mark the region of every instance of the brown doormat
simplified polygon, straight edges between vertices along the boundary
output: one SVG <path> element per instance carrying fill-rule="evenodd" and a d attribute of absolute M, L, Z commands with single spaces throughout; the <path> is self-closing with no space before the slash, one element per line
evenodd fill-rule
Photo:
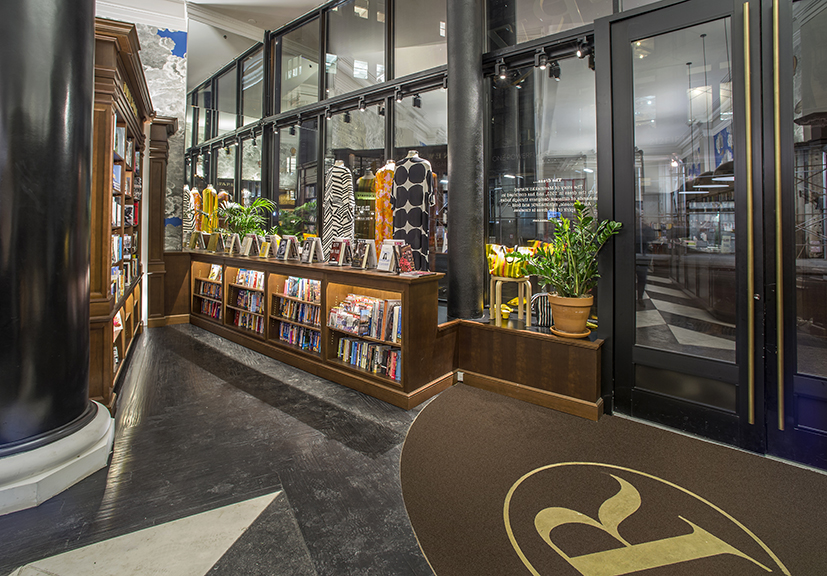
<path fill-rule="evenodd" d="M 610 415 L 596 423 L 460 384 L 442 393 L 421 411 L 410 430 L 401 455 L 401 476 L 404 500 L 420 545 L 438 576 L 584 575 L 603 576 L 626 574 L 684 576 L 789 574 L 811 576 L 827 574 L 827 475 Z"/>

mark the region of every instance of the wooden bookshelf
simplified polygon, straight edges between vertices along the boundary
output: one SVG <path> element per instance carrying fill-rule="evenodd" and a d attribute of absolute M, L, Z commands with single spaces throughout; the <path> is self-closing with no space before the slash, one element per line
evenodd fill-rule
<path fill-rule="evenodd" d="M 92 224 L 90 250 L 90 397 L 114 409 L 114 392 L 117 380 L 126 364 L 135 337 L 141 330 L 142 293 L 140 254 L 141 235 L 139 194 L 133 192 L 143 177 L 141 162 L 146 145 L 144 127 L 154 113 L 140 60 L 137 33 L 134 25 L 96 18 L 95 37 L 95 100 L 93 114 Z M 121 321 L 116 330 L 115 319 Z"/>
<path fill-rule="evenodd" d="M 235 257 L 192 250 L 190 254 L 191 323 L 284 362 L 407 409 L 411 408 L 451 385 L 453 381 L 453 355 L 444 354 L 444 343 L 437 338 L 437 293 L 440 274 L 409 277 L 324 264 L 304 264 L 294 261 L 285 262 L 271 259 Z M 400 302 L 401 338 L 397 343 L 369 336 L 360 336 L 328 326 L 330 310 L 343 301 L 350 294 Z M 343 338 L 357 339 L 369 345 L 388 346 L 401 356 L 400 376 L 398 380 L 344 361 L 337 356 L 339 342 Z M 223 275 L 222 303 L 225 314 L 222 324 L 200 312 L 202 304 L 208 297 L 198 294 L 209 275 L 210 266 L 221 264 Z M 317 297 L 300 297 L 287 293 L 285 286 L 290 277 L 318 283 Z M 264 334 L 236 325 L 232 315 L 241 312 L 264 316 Z M 264 274 L 264 287 L 240 285 L 235 281 L 239 269 L 254 270 Z M 265 303 L 261 311 L 238 305 L 239 290 L 261 293 Z M 282 330 L 296 334 L 302 330 L 300 339 L 292 341 L 282 339 Z M 316 351 L 307 343 L 318 337 Z M 309 316 L 317 318 L 318 322 L 307 322 Z"/>

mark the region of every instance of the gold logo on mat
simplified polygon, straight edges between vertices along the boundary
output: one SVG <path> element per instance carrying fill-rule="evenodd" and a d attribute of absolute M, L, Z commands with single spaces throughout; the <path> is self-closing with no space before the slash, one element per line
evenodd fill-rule
<path fill-rule="evenodd" d="M 684 563 L 706 559 L 707 564 L 695 566 L 705 570 L 733 568 L 740 562 L 758 574 L 772 573 L 791 574 L 774 553 L 746 527 L 717 506 L 680 486 L 646 473 L 609 464 L 568 462 L 541 467 L 524 475 L 509 490 L 504 503 L 504 521 L 509 540 L 526 568 L 536 576 L 541 576 L 540 568 L 554 571 L 552 559 L 547 557 L 549 548 L 583 576 L 618 576 L 666 566 L 692 568 Z M 642 491 L 660 500 L 647 506 L 641 496 Z M 583 486 L 588 495 L 595 494 L 591 502 L 583 502 Z M 619 528 L 625 522 L 622 535 Z"/>

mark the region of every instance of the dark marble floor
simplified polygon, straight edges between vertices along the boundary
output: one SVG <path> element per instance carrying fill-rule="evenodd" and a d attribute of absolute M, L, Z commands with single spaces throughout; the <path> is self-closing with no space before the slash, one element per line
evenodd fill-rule
<path fill-rule="evenodd" d="M 37 508 L 0 517 L 0 575 L 4 576 L 22 565 L 267 495 L 275 496 L 209 569 L 211 575 L 249 574 L 344 575 L 433 575 L 418 546 L 403 505 L 399 477 L 399 457 L 404 437 L 418 410 L 408 412 L 295 369 L 189 325 L 149 329 L 138 340 L 118 397 L 115 444 L 110 465 Z"/>

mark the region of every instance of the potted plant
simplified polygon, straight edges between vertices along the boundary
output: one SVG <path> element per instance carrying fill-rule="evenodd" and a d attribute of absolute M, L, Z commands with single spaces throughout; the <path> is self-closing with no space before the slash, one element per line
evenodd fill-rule
<path fill-rule="evenodd" d="M 599 275 L 597 265 L 597 254 L 610 237 L 619 232 L 621 226 L 620 222 L 605 220 L 597 224 L 586 206 L 578 200 L 575 204 L 575 215 L 573 219 L 560 218 L 554 222 L 554 236 L 551 243 L 538 246 L 531 254 L 515 254 L 516 258 L 523 261 L 527 272 L 538 277 L 540 284 L 548 289 L 553 321 L 552 332 L 561 336 L 584 337 L 589 334 L 586 324 L 593 301 L 592 289 L 596 286 Z"/>
<path fill-rule="evenodd" d="M 232 202 L 225 203 L 218 208 L 218 215 L 226 232 L 238 234 L 241 239 L 248 234 L 264 235 L 267 222 L 267 215 L 274 210 L 275 204 L 269 199 L 258 197 L 248 207 Z"/>

